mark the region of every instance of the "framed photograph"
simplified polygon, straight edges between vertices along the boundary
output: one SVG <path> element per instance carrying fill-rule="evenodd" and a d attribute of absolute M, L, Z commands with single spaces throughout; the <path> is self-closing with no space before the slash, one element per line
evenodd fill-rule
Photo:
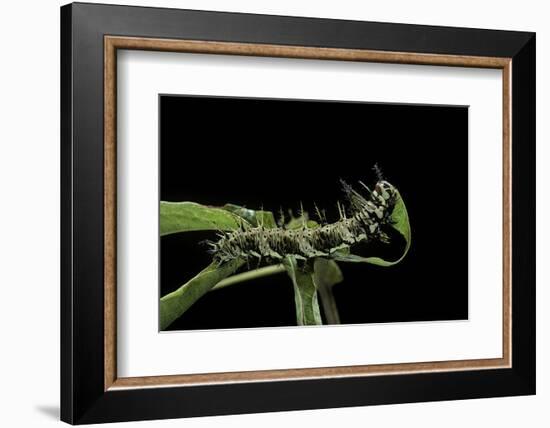
<path fill-rule="evenodd" d="M 74 3 L 61 8 L 61 192 L 62 196 L 61 333 L 61 419 L 75 424 L 535 394 L 535 37 L 534 33 Z"/>

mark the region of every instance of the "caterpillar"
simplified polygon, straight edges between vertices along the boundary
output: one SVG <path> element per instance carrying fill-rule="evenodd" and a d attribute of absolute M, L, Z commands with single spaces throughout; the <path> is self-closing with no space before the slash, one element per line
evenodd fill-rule
<path fill-rule="evenodd" d="M 358 192 L 344 181 L 340 180 L 348 206 L 342 206 L 338 201 L 339 220 L 329 224 L 316 207 L 321 224 L 314 228 L 307 228 L 305 220 L 301 227 L 292 229 L 285 227 L 268 228 L 261 224 L 256 226 L 242 223 L 240 229 L 229 232 L 220 232 L 218 242 L 209 242 L 214 259 L 221 263 L 240 258 L 247 260 L 253 258 L 280 261 L 290 254 L 300 260 L 305 260 L 317 257 L 331 258 L 338 251 L 347 249 L 360 242 L 375 241 L 389 243 L 389 237 L 383 230 L 383 226 L 391 222 L 391 214 L 397 198 L 397 192 L 394 186 L 382 178 L 377 168 L 378 180 L 372 191 L 363 183 L 358 183 L 367 191 L 365 196 Z"/>

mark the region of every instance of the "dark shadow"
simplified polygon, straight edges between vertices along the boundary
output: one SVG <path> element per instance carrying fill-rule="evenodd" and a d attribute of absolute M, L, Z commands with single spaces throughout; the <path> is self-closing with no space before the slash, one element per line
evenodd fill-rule
<path fill-rule="evenodd" d="M 60 416 L 60 411 L 59 406 L 55 405 L 39 405 L 35 407 L 39 412 L 45 415 L 50 418 L 52 418 L 56 420 L 59 420 Z"/>

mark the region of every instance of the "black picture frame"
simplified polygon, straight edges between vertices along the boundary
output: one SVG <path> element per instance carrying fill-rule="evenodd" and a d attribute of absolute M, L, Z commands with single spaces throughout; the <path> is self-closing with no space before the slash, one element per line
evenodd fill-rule
<path fill-rule="evenodd" d="M 76 3 L 61 7 L 61 420 L 76 424 L 292 410 L 535 394 L 535 33 L 260 15 Z M 360 49 L 428 54 L 482 56 L 511 59 L 512 177 L 512 321 L 512 367 L 489 370 L 474 370 L 280 381 L 268 381 L 154 388 L 105 390 L 104 318 L 104 39 L 106 35 L 333 48 Z"/>

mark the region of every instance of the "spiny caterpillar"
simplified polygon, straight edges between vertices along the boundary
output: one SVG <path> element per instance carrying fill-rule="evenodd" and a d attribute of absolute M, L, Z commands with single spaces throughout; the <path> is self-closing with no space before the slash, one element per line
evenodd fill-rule
<path fill-rule="evenodd" d="M 391 222 L 391 216 L 397 197 L 397 190 L 379 175 L 379 179 L 372 191 L 363 183 L 359 182 L 367 191 L 367 195 L 363 196 L 341 179 L 341 183 L 348 203 L 347 209 L 338 203 L 340 220 L 329 224 L 316 207 L 319 218 L 323 223 L 314 228 L 307 228 L 305 220 L 299 228 L 290 229 L 286 227 L 268 228 L 262 224 L 255 226 L 243 223 L 240 229 L 233 231 L 220 233 L 218 242 L 209 242 L 214 259 L 219 262 L 226 262 L 239 258 L 247 260 L 253 258 L 279 261 L 290 255 L 302 260 L 318 257 L 331 258 L 336 252 L 347 249 L 360 242 L 389 242 L 389 237 L 381 228 Z"/>

